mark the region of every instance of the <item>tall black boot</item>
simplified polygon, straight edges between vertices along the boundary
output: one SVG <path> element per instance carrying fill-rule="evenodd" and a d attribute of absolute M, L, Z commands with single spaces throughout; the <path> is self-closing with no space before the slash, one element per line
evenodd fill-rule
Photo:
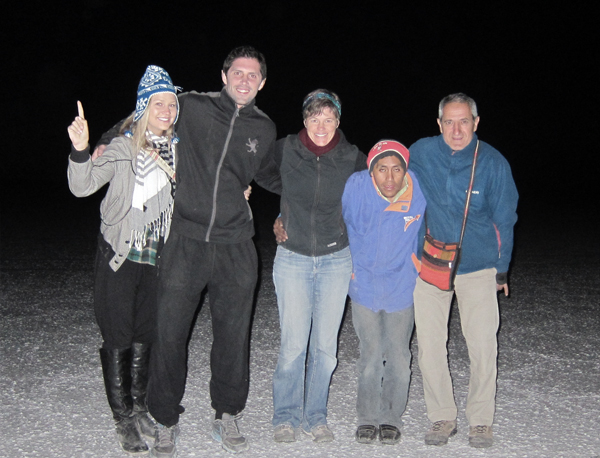
<path fill-rule="evenodd" d="M 133 405 L 131 394 L 131 349 L 114 349 L 108 350 L 101 347 L 100 351 L 105 387 L 108 401 L 111 408 L 116 425 L 116 430 L 119 442 L 124 451 L 130 454 L 144 454 L 148 452 L 148 448 L 138 431 L 132 409 Z"/>
<path fill-rule="evenodd" d="M 133 402 L 133 412 L 135 416 L 138 429 L 141 435 L 145 436 L 150 439 L 155 439 L 156 425 L 148 414 L 147 401 L 148 368 L 150 358 L 151 344 L 134 342 L 132 346 L 131 377 L 131 394 Z"/>

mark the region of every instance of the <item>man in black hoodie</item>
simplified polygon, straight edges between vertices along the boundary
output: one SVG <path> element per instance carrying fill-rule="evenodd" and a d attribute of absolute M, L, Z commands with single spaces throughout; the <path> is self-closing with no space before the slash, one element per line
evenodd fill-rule
<path fill-rule="evenodd" d="M 243 192 L 255 177 L 260 185 L 274 192 L 280 191 L 279 177 L 271 175 L 269 181 L 256 175 L 267 168 L 269 148 L 276 138 L 275 124 L 255 106 L 254 97 L 264 86 L 266 79 L 266 63 L 263 55 L 250 46 L 233 49 L 225 60 L 222 72 L 224 87 L 220 93 L 184 93 L 179 96 L 180 114 L 176 129 L 181 140 L 176 161 L 177 186 L 171 232 L 162 252 L 160 262 L 157 339 L 152 354 L 148 399 L 149 411 L 159 424 L 152 454 L 159 457 L 175 456 L 181 400 L 184 393 L 187 365 L 187 342 L 191 326 L 203 289 L 207 286 L 214 338 L 211 353 L 211 372 L 210 390 L 212 405 L 216 412 L 211 435 L 228 451 L 237 452 L 248 449 L 247 441 L 239 432 L 236 421 L 246 404 L 249 385 L 249 332 L 253 297 L 257 279 L 257 255 L 252 239 L 254 232 L 252 213 Z"/>

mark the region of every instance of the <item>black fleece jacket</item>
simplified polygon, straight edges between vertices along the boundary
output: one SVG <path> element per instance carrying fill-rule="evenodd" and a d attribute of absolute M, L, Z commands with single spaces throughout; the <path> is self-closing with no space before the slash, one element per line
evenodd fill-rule
<path fill-rule="evenodd" d="M 348 236 L 342 214 L 342 196 L 347 179 L 355 172 L 366 168 L 366 157 L 358 148 L 347 141 L 343 133 L 339 130 L 341 137 L 339 143 L 330 151 L 318 157 L 303 145 L 298 135 L 291 135 L 275 142 L 273 160 L 280 165 L 282 185 L 281 202 L 281 218 L 289 239 L 281 245 L 293 252 L 308 256 L 320 256 L 340 251 L 348 246 Z"/>
<path fill-rule="evenodd" d="M 237 243 L 248 240 L 255 234 L 252 213 L 243 193 L 260 169 L 268 165 L 271 146 L 277 136 L 274 123 L 254 105 L 254 101 L 239 110 L 224 88 L 220 93 L 204 93 L 190 92 L 179 95 L 180 113 L 176 129 L 181 141 L 178 147 L 178 158 L 176 166 L 177 182 L 173 220 L 171 230 L 185 236 L 209 242 L 224 243 Z M 257 183 L 272 192 L 280 192 L 279 175 L 269 175 Z"/>

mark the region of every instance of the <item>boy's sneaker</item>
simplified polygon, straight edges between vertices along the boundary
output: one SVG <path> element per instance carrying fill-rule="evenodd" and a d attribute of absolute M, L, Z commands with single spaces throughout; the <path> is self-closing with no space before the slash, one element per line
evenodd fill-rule
<path fill-rule="evenodd" d="M 356 442 L 364 444 L 373 444 L 377 438 L 378 430 L 375 425 L 360 425 L 357 429 L 355 434 Z"/>
<path fill-rule="evenodd" d="M 211 434 L 214 439 L 222 444 L 222 447 L 229 452 L 236 453 L 247 450 L 249 447 L 245 437 L 240 434 L 236 421 L 241 418 L 241 414 L 239 414 L 234 416 L 223 412 L 221 419 L 215 420 L 213 422 L 213 428 Z"/>
<path fill-rule="evenodd" d="M 441 420 L 433 423 L 432 428 L 426 433 L 425 438 L 425 444 L 430 445 L 434 445 L 439 446 L 447 444 L 449 438 L 457 433 L 457 425 L 456 420 L 448 421 Z"/>
<path fill-rule="evenodd" d="M 286 442 L 296 442 L 295 432 L 294 428 L 289 424 L 281 424 L 276 427 L 274 431 L 274 441 L 279 443 Z"/>
<path fill-rule="evenodd" d="M 468 439 L 469 437 L 469 445 L 476 448 L 484 448 L 489 447 L 493 445 L 493 437 L 492 426 L 479 425 L 477 426 L 471 426 L 470 429 Z"/>
<path fill-rule="evenodd" d="M 397 444 L 400 440 L 401 436 L 400 430 L 396 426 L 385 424 L 381 424 L 379 427 L 379 438 L 381 443 L 391 445 Z"/>
<path fill-rule="evenodd" d="M 180 430 L 177 424 L 170 427 L 158 424 L 157 427 L 154 445 L 151 450 L 151 456 L 158 458 L 171 458 L 176 457 L 177 453 L 176 447 L 178 440 Z"/>
<path fill-rule="evenodd" d="M 304 433 L 308 435 L 312 438 L 314 442 L 330 442 L 334 440 L 334 436 L 332 432 L 326 424 L 321 424 L 316 426 L 312 428 L 310 432 L 304 431 Z"/>

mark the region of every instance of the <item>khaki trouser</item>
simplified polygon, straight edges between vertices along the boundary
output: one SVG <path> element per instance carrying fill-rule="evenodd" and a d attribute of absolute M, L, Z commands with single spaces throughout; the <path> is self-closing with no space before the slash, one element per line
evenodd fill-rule
<path fill-rule="evenodd" d="M 455 292 L 444 292 L 418 278 L 414 294 L 415 320 L 417 332 L 419 365 L 423 378 L 425 400 L 430 421 L 453 420 L 457 418 L 457 411 L 447 357 L 448 323 L 452 296 L 456 293 L 460 315 L 462 331 L 467 344 L 470 361 L 470 379 L 466 410 L 466 416 L 471 426 L 482 425 L 492 426 L 494 416 L 497 369 L 497 334 L 499 323 L 499 317 L 495 276 L 497 271 L 493 268 L 456 276 Z"/>

